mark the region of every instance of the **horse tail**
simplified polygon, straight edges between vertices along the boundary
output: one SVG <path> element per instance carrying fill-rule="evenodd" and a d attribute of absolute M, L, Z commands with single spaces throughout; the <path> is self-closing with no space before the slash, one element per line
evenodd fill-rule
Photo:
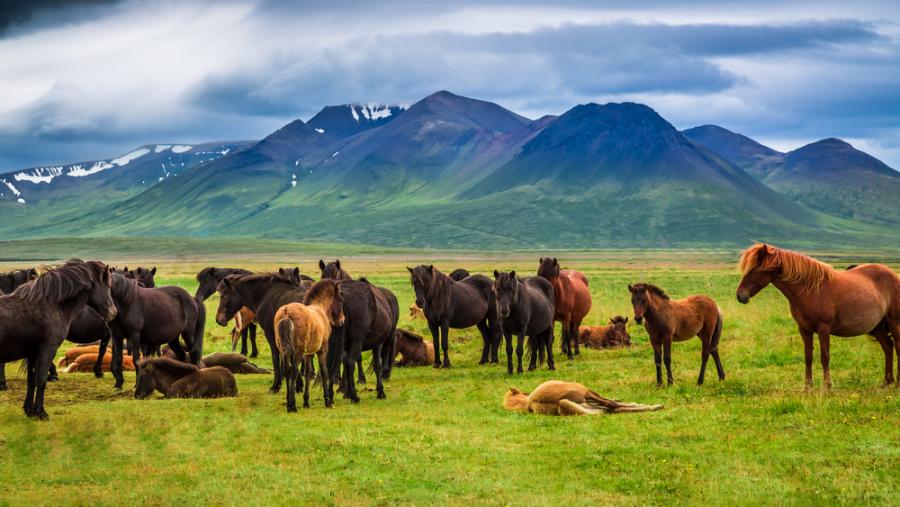
<path fill-rule="evenodd" d="M 527 340 L 526 349 L 529 363 L 536 360 L 538 365 L 543 365 L 545 358 L 543 343 L 539 335 L 530 335 Z"/>
<path fill-rule="evenodd" d="M 332 381 L 340 379 L 341 369 L 343 361 L 345 337 L 346 335 L 346 322 L 344 327 L 332 327 L 331 335 L 328 340 L 328 348 L 326 356 L 326 363 L 328 367 L 328 373 Z"/>
<path fill-rule="evenodd" d="M 723 318 L 721 310 L 717 306 L 717 320 L 715 328 L 711 338 L 710 351 L 717 351 L 721 336 L 722 332 L 723 324 Z"/>
<path fill-rule="evenodd" d="M 295 350 L 294 333 L 294 324 L 291 318 L 285 315 L 282 319 L 276 322 L 276 343 L 278 347 L 278 353 L 280 357 L 282 372 L 285 378 L 289 378 L 287 375 L 290 370 L 290 360 L 294 355 Z"/>
<path fill-rule="evenodd" d="M 197 304 L 198 311 L 197 320 L 194 331 L 194 343 L 191 352 L 191 360 L 195 362 L 195 364 L 199 362 L 202 356 L 204 335 L 205 334 L 206 312 L 206 308 L 202 299 L 194 297 L 194 300 Z"/>

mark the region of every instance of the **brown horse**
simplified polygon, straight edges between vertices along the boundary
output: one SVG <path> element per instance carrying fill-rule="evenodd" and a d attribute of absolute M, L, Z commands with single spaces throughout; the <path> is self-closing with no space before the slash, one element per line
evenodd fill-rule
<path fill-rule="evenodd" d="M 149 358 L 140 362 L 138 368 L 138 379 L 135 389 L 135 398 L 144 399 L 156 390 L 170 398 L 208 398 L 233 397 L 237 395 L 236 380 L 232 372 L 226 368 L 218 366 L 202 369 L 196 365 L 168 358 Z"/>
<path fill-rule="evenodd" d="M 739 266 L 743 276 L 736 293 L 738 301 L 745 304 L 762 289 L 771 283 L 787 297 L 793 317 L 797 323 L 804 345 L 806 371 L 805 375 L 806 389 L 812 388 L 813 334 L 819 334 L 821 360 L 825 386 L 831 388 L 830 366 L 830 335 L 849 337 L 865 334 L 873 336 L 882 347 L 885 358 L 884 385 L 894 383 L 893 364 L 894 348 L 900 358 L 900 277 L 889 268 L 880 264 L 863 264 L 844 271 L 838 271 L 826 264 L 801 254 L 764 244 L 755 244 L 742 253 Z"/>
<path fill-rule="evenodd" d="M 325 279 L 313 285 L 306 293 L 303 303 L 290 303 L 279 308 L 274 317 L 275 339 L 280 356 L 280 364 L 287 386 L 287 412 L 296 412 L 295 390 L 301 359 L 303 363 L 305 376 L 304 393 L 304 409 L 309 407 L 309 391 L 312 378 L 312 356 L 317 355 L 324 391 L 325 407 L 333 406 L 333 395 L 327 363 L 328 342 L 333 326 L 339 327 L 344 325 L 343 301 L 339 284 L 333 279 Z"/>
<path fill-rule="evenodd" d="M 66 367 L 60 371 L 65 373 L 82 372 L 91 372 L 96 371 L 96 366 L 99 362 L 102 371 L 109 372 L 111 369 L 112 354 L 108 353 L 103 356 L 102 361 L 98 361 L 99 354 L 96 352 L 80 355 L 72 361 L 68 363 Z M 122 366 L 124 371 L 134 371 L 134 366 L 132 356 L 128 355 L 123 355 L 122 360 Z"/>
<path fill-rule="evenodd" d="M 719 356 L 718 347 L 721 336 L 723 321 L 721 312 L 714 300 L 704 295 L 693 295 L 680 300 L 674 301 L 659 287 L 649 284 L 641 283 L 627 286 L 631 293 L 635 319 L 638 324 L 643 322 L 653 348 L 656 367 L 657 385 L 662 386 L 661 359 L 665 363 L 668 385 L 674 384 L 671 368 L 671 346 L 673 341 L 685 341 L 695 336 L 699 337 L 702 343 L 702 361 L 697 383 L 703 385 L 706 366 L 709 356 L 713 356 L 720 381 L 726 377 Z"/>
<path fill-rule="evenodd" d="M 540 258 L 537 275 L 546 279 L 550 282 L 554 290 L 554 301 L 555 309 L 554 320 L 562 322 L 562 352 L 566 354 L 569 359 L 573 358 L 572 343 L 576 354 L 580 353 L 578 342 L 578 330 L 583 320 L 593 306 L 587 278 L 581 272 L 570 270 L 561 270 L 557 258 Z"/>
<path fill-rule="evenodd" d="M 634 403 L 626 403 L 606 398 L 578 383 L 550 380 L 540 385 L 530 394 L 511 387 L 504 396 L 504 407 L 510 410 L 531 412 L 548 415 L 589 415 L 613 413 L 655 411 L 664 407 L 660 405 L 645 405 Z"/>
<path fill-rule="evenodd" d="M 627 331 L 627 327 L 628 317 L 616 316 L 611 319 L 609 324 L 601 326 L 581 326 L 579 329 L 579 340 L 580 344 L 590 348 L 610 348 L 624 346 L 631 346 L 630 336 Z"/>
<path fill-rule="evenodd" d="M 402 329 L 396 329 L 395 354 L 400 355 L 401 359 L 396 366 L 426 366 L 434 363 L 434 349 L 432 343 L 425 341 L 423 337 L 410 331 Z"/>

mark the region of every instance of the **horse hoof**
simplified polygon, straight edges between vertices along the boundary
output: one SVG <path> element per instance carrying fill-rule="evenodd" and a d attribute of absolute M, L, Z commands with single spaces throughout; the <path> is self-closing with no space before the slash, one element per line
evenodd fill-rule
<path fill-rule="evenodd" d="M 121 385 L 114 385 L 114 389 L 119 391 L 123 389 L 123 386 Z"/>
<path fill-rule="evenodd" d="M 451 363 L 450 362 L 446 362 L 441 366 L 444 368 L 449 368 L 451 367 Z"/>
<path fill-rule="evenodd" d="M 358 397 L 352 397 L 354 398 L 350 398 L 351 403 L 353 403 L 355 404 L 360 402 L 360 398 Z"/>
<path fill-rule="evenodd" d="M 280 392 L 280 386 L 278 387 L 271 387 L 269 390 L 269 394 L 276 394 Z"/>
<path fill-rule="evenodd" d="M 439 362 L 437 362 L 432 366 L 436 369 L 441 368 L 441 363 Z"/>
<path fill-rule="evenodd" d="M 379 392 L 376 398 L 379 399 L 386 399 L 387 397 L 385 393 L 383 392 Z"/>
<path fill-rule="evenodd" d="M 297 408 L 295 407 L 288 407 L 287 410 L 288 413 L 293 413 L 297 412 Z"/>
<path fill-rule="evenodd" d="M 2 382 L 1 384 L 0 382 L 0 391 L 4 391 L 8 390 L 8 387 L 6 382 Z"/>
<path fill-rule="evenodd" d="M 103 378 L 104 375 L 103 372 L 94 372 L 95 378 Z"/>
<path fill-rule="evenodd" d="M 555 365 L 549 365 L 548 368 L 549 371 L 554 371 L 556 370 Z"/>

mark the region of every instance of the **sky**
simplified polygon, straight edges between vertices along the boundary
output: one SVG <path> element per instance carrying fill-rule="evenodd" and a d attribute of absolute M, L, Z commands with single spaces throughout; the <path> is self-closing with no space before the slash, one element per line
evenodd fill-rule
<path fill-rule="evenodd" d="M 900 170 L 900 2 L 757 1 L 510 1 L 496 0 L 351 2 L 343 0 L 312 2 L 277 0 L 30 0 L 0 0 L 0 172 L 26 167 L 114 157 L 143 144 L 258 139 L 297 118 L 308 119 L 325 105 L 359 102 L 411 104 L 439 89 L 494 102 L 531 118 L 562 113 L 580 103 L 634 101 L 646 103 L 679 128 L 712 123 L 749 136 L 783 152 L 825 137 L 839 137 Z"/>

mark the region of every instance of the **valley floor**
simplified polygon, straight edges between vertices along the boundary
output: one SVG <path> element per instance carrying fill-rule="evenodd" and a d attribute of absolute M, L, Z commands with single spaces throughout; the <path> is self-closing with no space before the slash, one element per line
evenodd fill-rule
<path fill-rule="evenodd" d="M 832 340 L 833 390 L 821 391 L 821 368 L 815 364 L 816 390 L 804 393 L 802 346 L 785 299 L 771 286 L 745 307 L 734 301 L 736 252 L 613 252 L 575 252 L 561 256 L 562 266 L 585 271 L 595 300 L 587 323 L 599 325 L 615 314 L 632 315 L 626 284 L 638 281 L 654 282 L 676 297 L 694 293 L 709 293 L 723 309 L 725 324 L 720 350 L 728 378 L 719 383 L 709 371 L 704 387 L 694 385 L 700 362 L 699 340 L 674 345 L 675 387 L 656 389 L 652 354 L 645 331 L 629 322 L 632 348 L 600 351 L 586 350 L 572 362 L 558 356 L 556 372 L 538 371 L 509 377 L 501 365 L 479 366 L 480 340 L 475 329 L 452 332 L 452 369 L 398 368 L 387 386 L 388 400 L 375 400 L 373 374 L 357 406 L 338 398 L 334 409 L 325 410 L 318 390 L 311 399 L 312 408 L 288 415 L 282 395 L 268 395 L 269 375 L 239 376 L 239 397 L 225 400 L 133 400 L 129 389 L 116 393 L 110 375 L 99 381 L 89 374 L 68 374 L 48 388 L 49 423 L 27 420 L 20 411 L 26 383 L 16 364 L 7 367 L 11 388 L 0 396 L 0 505 L 153 503 L 158 504 L 494 504 L 555 505 L 578 504 L 770 504 L 895 503 L 900 487 L 900 434 L 897 430 L 900 390 L 881 387 L 883 364 L 881 349 L 868 337 Z M 358 252 L 341 260 L 347 270 L 393 290 L 401 303 L 401 326 L 425 334 L 425 322 L 411 321 L 405 309 L 414 301 L 405 266 L 431 259 L 444 272 L 460 266 L 488 274 L 496 268 L 534 273 L 540 253 L 501 253 Z M 660 412 L 606 416 L 561 418 L 512 413 L 501 408 L 502 395 L 509 385 L 529 390 L 551 378 L 582 382 L 609 398 L 666 405 Z M 158 258 L 157 285 L 176 284 L 194 292 L 193 274 L 215 256 L 178 260 Z M 267 257 L 235 254 L 227 263 L 263 270 L 298 262 L 306 273 L 312 270 L 319 253 L 291 256 L 275 253 Z M 218 297 L 207 301 L 206 353 L 228 349 L 227 331 L 213 322 Z M 834 265 L 883 258 L 833 254 Z M 260 365 L 270 366 L 270 352 L 260 336 Z M 115 259 L 133 264 L 138 258 L 123 254 Z"/>

